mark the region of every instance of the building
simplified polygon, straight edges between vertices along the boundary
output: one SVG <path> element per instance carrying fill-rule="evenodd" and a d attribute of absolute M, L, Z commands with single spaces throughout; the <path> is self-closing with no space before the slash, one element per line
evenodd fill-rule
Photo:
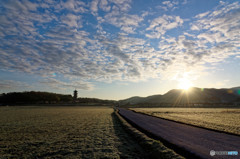
<path fill-rule="evenodd" d="M 76 90 L 74 90 L 73 95 L 74 99 L 76 100 L 78 96 L 78 91 Z"/>

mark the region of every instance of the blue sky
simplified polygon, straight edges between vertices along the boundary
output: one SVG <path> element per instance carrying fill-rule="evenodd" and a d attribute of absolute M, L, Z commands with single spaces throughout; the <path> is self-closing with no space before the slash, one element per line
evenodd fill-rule
<path fill-rule="evenodd" d="M 95 0 L 89 1 L 55 0 L 0 0 L 0 93 L 16 91 L 47 91 L 67 94 L 71 94 L 74 89 L 78 89 L 80 97 L 94 97 L 106 99 L 121 99 L 133 96 L 145 96 L 166 93 L 169 89 L 180 88 L 185 84 L 198 87 L 230 88 L 240 85 L 240 3 L 236 0 L 221 1 L 217 0 L 177 0 L 170 1 L 152 0 Z"/>

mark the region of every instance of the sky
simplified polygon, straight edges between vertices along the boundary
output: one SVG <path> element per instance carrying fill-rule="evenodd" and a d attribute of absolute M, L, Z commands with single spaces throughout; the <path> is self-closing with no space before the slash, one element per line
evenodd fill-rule
<path fill-rule="evenodd" d="M 204 88 L 228 88 L 240 86 L 240 2 L 236 0 L 175 0 L 171 1 L 153 0 L 94 0 L 90 1 L 64 0 L 0 0 L 0 93 L 28 91 L 43 91 L 67 94 L 72 94 L 74 89 L 78 90 L 79 97 L 89 97 L 118 100 L 134 96 L 147 96 L 157 94 L 163 94 L 172 89 L 190 86 Z"/>

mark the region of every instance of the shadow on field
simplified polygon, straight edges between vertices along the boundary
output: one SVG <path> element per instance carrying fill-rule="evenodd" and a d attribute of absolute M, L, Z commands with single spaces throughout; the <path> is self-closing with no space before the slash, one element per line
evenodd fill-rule
<path fill-rule="evenodd" d="M 146 153 L 142 147 L 135 141 L 129 136 L 128 132 L 126 132 L 122 126 L 118 118 L 114 113 L 111 114 L 113 122 L 114 125 L 113 125 L 116 136 L 118 136 L 120 144 L 117 147 L 120 153 L 120 157 L 123 158 L 148 158 L 146 155 Z"/>
<path fill-rule="evenodd" d="M 184 157 L 178 154 L 171 149 L 163 145 L 163 143 L 158 140 L 159 139 L 154 140 L 155 137 L 151 135 L 148 135 L 150 134 L 139 127 L 136 126 L 136 125 L 119 114 L 117 109 L 114 113 L 115 118 L 117 118 L 119 122 L 120 122 L 122 127 L 134 140 L 134 142 L 141 146 L 142 151 L 142 158 L 159 159 L 159 158 L 164 159 L 173 159 L 171 158 L 180 159 L 184 159 Z"/>

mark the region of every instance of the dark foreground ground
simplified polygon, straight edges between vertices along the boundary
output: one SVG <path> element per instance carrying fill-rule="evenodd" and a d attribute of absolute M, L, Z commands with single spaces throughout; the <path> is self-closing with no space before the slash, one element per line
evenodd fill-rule
<path fill-rule="evenodd" d="M 109 107 L 40 107 L 32 106 L 34 107 L 0 107 L 0 159 L 15 158 L 88 158 L 92 159 L 97 158 L 144 158 L 145 153 L 143 149 L 122 128 L 120 123 L 113 114 L 114 110 Z"/>
<path fill-rule="evenodd" d="M 172 147 L 183 153 L 187 153 L 192 157 L 207 158 L 240 158 L 239 153 L 237 156 L 221 155 L 216 155 L 213 157 L 210 155 L 210 151 L 213 150 L 216 152 L 219 151 L 236 151 L 240 152 L 240 137 L 236 135 L 229 135 L 229 134 L 212 131 L 196 127 L 178 123 L 171 121 L 166 120 L 138 113 L 125 109 L 119 108 L 119 113 L 126 119 L 136 126 L 144 131 L 148 134 L 163 141 Z"/>

